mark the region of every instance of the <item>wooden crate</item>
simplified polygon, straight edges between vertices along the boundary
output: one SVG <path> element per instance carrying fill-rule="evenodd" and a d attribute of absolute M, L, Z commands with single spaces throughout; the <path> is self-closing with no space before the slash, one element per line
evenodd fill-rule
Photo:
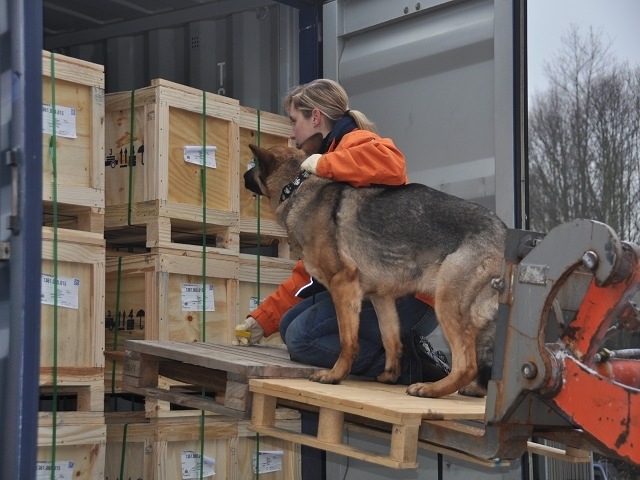
<path fill-rule="evenodd" d="M 289 136 L 291 131 L 290 120 L 284 116 L 240 106 L 239 123 L 240 149 L 239 188 L 240 210 L 240 232 L 242 245 L 253 245 L 257 244 L 256 235 L 260 234 L 262 244 L 276 243 L 281 244 L 279 257 L 288 257 L 286 231 L 276 222 L 274 213 L 266 197 L 260 197 L 245 188 L 243 174 L 253 165 L 254 159 L 248 144 L 254 144 L 266 148 L 277 146 L 290 146 Z"/>
<path fill-rule="evenodd" d="M 243 320 L 247 314 L 257 307 L 257 305 L 277 289 L 279 285 L 291 275 L 295 262 L 291 260 L 280 258 L 259 256 L 259 260 L 255 255 L 240 254 L 239 285 L 239 320 Z M 261 341 L 262 343 L 281 344 L 282 340 L 278 334 L 275 334 Z M 260 287 L 259 293 L 258 286 Z"/>
<path fill-rule="evenodd" d="M 172 249 L 157 253 L 133 254 L 113 252 L 108 252 L 106 275 L 106 315 L 115 316 L 116 306 L 125 314 L 125 323 L 111 330 L 106 328 L 106 347 L 108 351 L 121 350 L 125 339 L 173 340 L 184 342 L 211 341 L 230 342 L 235 326 L 237 298 L 238 261 L 237 255 L 214 253 L 208 253 L 205 260 L 206 284 L 213 287 L 214 310 L 205 312 L 205 338 L 202 332 L 202 307 L 195 305 L 191 285 L 201 289 L 203 282 L 203 253 L 188 250 Z M 116 331 L 119 337 L 118 344 L 114 342 Z M 120 295 L 118 300 L 118 282 L 120 286 Z"/>
<path fill-rule="evenodd" d="M 107 392 L 121 392 L 123 352 L 124 341 L 131 339 L 169 340 L 185 342 L 202 342 L 202 309 L 183 309 L 182 301 L 192 298 L 184 290 L 187 285 L 202 286 L 203 253 L 187 249 L 162 249 L 158 252 L 141 254 L 129 254 L 109 251 L 107 258 L 105 344 L 109 360 L 105 369 L 105 387 Z M 207 311 L 205 315 L 205 337 L 207 341 L 231 342 L 237 318 L 238 266 L 237 254 L 206 253 L 206 285 L 213 285 L 214 311 Z M 168 387 L 180 382 L 172 382 Z M 121 313 L 117 315 L 117 306 Z"/>
<path fill-rule="evenodd" d="M 194 250 L 170 248 L 143 254 L 129 254 L 109 251 L 107 255 L 105 345 L 108 359 L 104 374 L 106 392 L 116 393 L 122 391 L 123 343 L 131 339 L 172 340 L 183 342 L 202 342 L 203 315 L 201 309 L 183 309 L 182 301 L 191 299 L 183 289 L 188 285 L 202 286 L 203 253 Z M 237 320 L 238 296 L 238 259 L 236 254 L 206 253 L 206 285 L 213 285 L 214 311 L 206 311 L 204 324 L 206 341 L 231 342 Z M 179 382 L 165 382 L 165 387 L 179 385 Z M 118 281 L 120 293 L 118 300 Z M 121 313 L 117 314 L 117 306 Z"/>
<path fill-rule="evenodd" d="M 44 368 L 54 367 L 54 352 L 57 353 L 57 367 L 66 369 L 71 372 L 78 368 L 81 376 L 85 374 L 81 369 L 104 368 L 105 242 L 101 234 L 63 229 L 57 229 L 57 239 L 53 228 L 42 227 L 42 277 L 43 281 L 41 315 L 40 365 Z M 53 305 L 53 289 L 47 286 L 52 285 L 56 264 L 58 280 L 58 306 Z M 54 332 L 57 333 L 57 344 L 54 344 Z"/>
<path fill-rule="evenodd" d="M 229 417 L 206 414 L 202 420 L 199 411 L 196 416 L 176 418 L 162 418 L 133 423 L 125 416 L 122 423 L 116 423 L 112 418 L 107 426 L 107 451 L 105 471 L 106 478 L 119 478 L 121 470 L 126 478 L 143 478 L 147 480 L 169 480 L 185 478 L 183 468 L 194 469 L 195 478 L 199 478 L 199 465 L 193 455 L 199 457 L 202 449 L 206 460 L 214 460 L 215 477 L 209 477 L 205 468 L 205 478 L 215 478 L 219 480 L 251 480 L 257 477 L 253 469 L 253 456 L 258 446 L 260 452 L 269 451 L 282 452 L 282 468 L 277 471 L 260 473 L 261 477 L 277 480 L 294 480 L 300 478 L 300 448 L 288 442 L 261 436 L 258 440 L 253 432 L 248 431 L 245 423 Z M 299 421 L 286 420 L 279 423 L 294 430 L 299 430 Z"/>
<path fill-rule="evenodd" d="M 51 463 L 55 448 L 55 462 L 63 469 L 69 469 L 65 473 L 73 472 L 68 476 L 55 478 L 71 478 L 81 480 L 103 480 L 105 476 L 105 460 L 107 436 L 103 413 L 82 414 L 66 412 L 59 412 L 54 420 L 53 415 L 49 413 L 39 413 L 38 429 L 37 468 L 41 471 L 50 471 Z M 55 444 L 53 443 L 54 431 L 55 429 Z"/>
<path fill-rule="evenodd" d="M 203 223 L 209 227 L 207 232 L 215 246 L 238 250 L 238 158 L 239 146 L 237 118 L 239 105 L 237 100 L 205 92 L 207 115 L 203 115 L 203 91 L 163 80 L 155 79 L 151 86 L 130 92 L 111 93 L 106 96 L 105 130 L 106 159 L 106 206 L 105 229 L 131 231 L 130 225 L 142 228 L 142 238 L 147 247 L 165 246 L 169 243 L 192 243 L 186 240 L 195 237 L 199 243 Z M 201 163 L 203 140 L 203 118 L 206 124 L 206 145 L 215 147 L 215 168 L 206 167 L 206 207 L 203 212 L 204 201 Z M 133 229 L 134 238 L 128 238 L 123 231 L 120 236 L 131 244 L 140 234 Z M 186 161 L 198 156 L 200 164 Z M 187 156 L 185 147 L 194 147 Z"/>
<path fill-rule="evenodd" d="M 183 467 L 188 469 L 197 466 L 193 454 L 199 455 L 204 448 L 204 456 L 215 460 L 215 479 L 235 478 L 227 475 L 233 464 L 231 456 L 231 439 L 237 436 L 237 421 L 223 417 L 205 416 L 202 431 L 199 415 L 185 418 L 169 419 L 155 419 L 149 422 L 123 424 L 108 424 L 107 429 L 107 459 L 105 471 L 108 478 L 119 478 L 119 471 L 124 471 L 124 478 L 143 478 L 147 480 L 168 480 L 184 478 Z"/>
<path fill-rule="evenodd" d="M 105 80 L 104 66 L 44 51 L 42 55 L 42 78 L 43 112 L 46 104 L 50 108 L 55 100 L 57 129 L 56 146 L 56 176 L 58 212 L 60 219 L 66 227 L 99 233 L 103 232 L 105 199 L 104 154 L 104 116 L 105 112 L 104 93 Z M 54 188 L 51 121 L 44 120 L 43 125 L 42 147 L 43 151 L 43 180 L 44 224 L 50 224 L 53 211 Z M 52 82 L 55 88 L 55 98 L 52 91 Z M 52 56 L 54 70 L 50 69 Z"/>

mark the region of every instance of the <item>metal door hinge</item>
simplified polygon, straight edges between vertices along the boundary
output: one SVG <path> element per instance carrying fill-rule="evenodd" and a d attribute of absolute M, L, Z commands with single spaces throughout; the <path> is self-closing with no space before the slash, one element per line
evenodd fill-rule
<path fill-rule="evenodd" d="M 10 242 L 0 242 L 0 261 L 5 260 L 5 261 L 10 259 Z"/>
<path fill-rule="evenodd" d="M 20 166 L 20 150 L 16 148 L 6 152 L 6 165 L 11 167 L 11 211 L 9 227 L 14 235 L 18 235 L 21 229 L 19 211 Z"/>

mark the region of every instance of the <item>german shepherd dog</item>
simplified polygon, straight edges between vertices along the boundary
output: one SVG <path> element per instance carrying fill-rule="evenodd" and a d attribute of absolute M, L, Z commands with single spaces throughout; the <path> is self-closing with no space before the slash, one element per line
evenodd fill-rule
<path fill-rule="evenodd" d="M 244 174 L 245 187 L 254 193 L 267 196 L 279 222 L 286 230 L 292 243 L 299 246 L 305 269 L 328 289 L 335 305 L 339 326 L 341 353 L 332 369 L 315 372 L 310 379 L 322 383 L 338 383 L 346 377 L 358 352 L 359 315 L 363 298 L 370 299 L 377 314 L 385 352 L 385 370 L 375 380 L 394 384 L 400 375 L 400 359 L 403 349 L 399 334 L 399 320 L 395 304 L 396 299 L 407 294 L 424 293 L 434 298 L 436 315 L 452 351 L 452 369 L 448 376 L 436 382 L 411 384 L 406 391 L 411 395 L 425 397 L 441 397 L 458 391 L 465 395 L 484 396 L 490 374 L 499 294 L 492 286 L 492 280 L 500 277 L 507 228 L 500 219 L 486 208 L 420 184 L 397 186 L 356 187 L 302 172 L 300 165 L 309 155 L 318 151 L 322 138 L 318 133 L 297 148 L 287 147 L 260 148 L 254 145 L 249 146 L 256 158 L 256 165 Z"/>

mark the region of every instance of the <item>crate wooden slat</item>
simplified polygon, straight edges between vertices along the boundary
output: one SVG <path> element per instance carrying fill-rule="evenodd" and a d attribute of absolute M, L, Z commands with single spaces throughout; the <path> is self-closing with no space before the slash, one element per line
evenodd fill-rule
<path fill-rule="evenodd" d="M 59 215 L 64 222 L 73 224 L 72 228 L 99 233 L 103 231 L 103 219 L 105 203 L 104 148 L 105 132 L 104 127 L 105 104 L 104 91 L 105 85 L 104 66 L 61 55 L 54 54 L 55 103 L 57 108 L 73 109 L 75 113 L 75 138 L 57 135 L 56 145 L 57 199 Z M 50 222 L 54 197 L 52 146 L 50 145 L 52 137 L 50 133 L 43 133 L 43 193 L 45 224 Z M 43 50 L 42 58 L 43 90 L 43 104 L 53 105 L 51 68 L 51 53 Z"/>
<path fill-rule="evenodd" d="M 41 309 L 41 326 L 40 363 L 41 367 L 52 367 L 54 351 L 57 351 L 57 366 L 63 368 L 100 368 L 104 367 L 105 255 L 105 242 L 101 234 L 74 230 L 58 229 L 57 234 L 52 228 L 42 227 L 42 274 L 54 277 L 54 264 L 57 260 L 57 273 L 59 282 L 67 278 L 77 281 L 77 308 L 42 304 Z M 54 329 L 57 329 L 58 344 L 54 345 Z"/>
<path fill-rule="evenodd" d="M 202 343 L 189 343 L 166 341 L 153 341 L 131 340 L 125 343 L 125 365 L 123 383 L 123 388 L 130 392 L 144 395 L 149 399 L 163 400 L 176 404 L 215 412 L 239 418 L 249 418 L 250 400 L 248 382 L 249 378 L 268 377 L 294 377 L 307 379 L 316 368 L 291 361 L 285 349 L 275 346 L 265 346 L 239 347 L 226 344 Z M 158 387 L 161 375 L 201 387 L 205 387 L 215 393 L 215 398 L 205 398 Z M 155 415 L 154 406 L 148 402 L 148 414 Z"/>
<path fill-rule="evenodd" d="M 260 433 L 292 441 L 366 461 L 398 469 L 416 467 L 419 428 L 424 419 L 483 420 L 485 410 L 485 400 L 454 395 L 437 399 L 428 399 L 413 397 L 406 394 L 406 385 L 386 385 L 373 382 L 347 380 L 338 385 L 328 385 L 296 379 L 253 379 L 248 382 L 253 395 L 252 418 L 252 429 Z M 386 455 L 344 444 L 345 414 L 387 424 L 391 427 L 389 454 Z M 282 400 L 296 404 L 315 407 L 320 412 L 317 436 L 287 432 L 275 426 L 274 418 L 277 402 Z"/>
<path fill-rule="evenodd" d="M 202 231 L 203 215 L 205 224 L 218 226 L 213 233 L 221 237 L 222 248 L 238 249 L 238 165 L 239 145 L 237 116 L 239 106 L 238 101 L 156 78 L 150 86 L 135 91 L 133 105 L 133 133 L 130 132 L 132 112 L 131 92 L 112 93 L 106 96 L 105 130 L 107 159 L 109 164 L 106 168 L 106 230 L 122 231 L 133 225 L 150 230 L 145 233 L 147 246 L 151 248 L 171 242 L 171 236 Z M 185 161 L 184 148 L 203 146 L 203 116 L 206 124 L 206 146 L 215 146 L 216 168 L 206 168 L 206 210 L 203 214 L 202 166 Z M 203 95 L 206 100 L 206 115 L 203 115 Z M 130 148 L 133 139 L 133 155 L 129 152 Z"/>

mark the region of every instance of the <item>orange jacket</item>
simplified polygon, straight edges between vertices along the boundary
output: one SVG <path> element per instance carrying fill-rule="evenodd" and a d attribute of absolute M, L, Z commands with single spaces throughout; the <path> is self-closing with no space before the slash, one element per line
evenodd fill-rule
<path fill-rule="evenodd" d="M 369 131 L 356 129 L 344 135 L 338 145 L 332 144 L 319 160 L 316 168 L 318 176 L 348 183 L 354 186 L 387 185 L 400 185 L 408 183 L 405 158 L 390 138 L 383 138 Z M 276 291 L 272 294 L 253 311 L 249 315 L 257 320 L 264 330 L 266 336 L 270 336 L 279 330 L 280 319 L 291 307 L 303 300 L 295 295 L 299 290 L 310 282 L 311 278 L 304 268 L 302 261 L 298 261 L 290 277 L 281 284 Z M 434 303 L 427 297 L 418 296 L 422 300 L 432 305 Z"/>

